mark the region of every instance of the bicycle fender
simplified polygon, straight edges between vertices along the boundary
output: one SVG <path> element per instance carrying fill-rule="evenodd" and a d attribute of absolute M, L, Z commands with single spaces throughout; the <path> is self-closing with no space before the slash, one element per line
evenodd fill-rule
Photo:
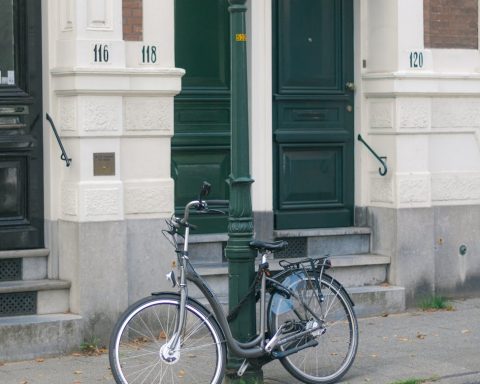
<path fill-rule="evenodd" d="M 329 275 L 324 273 L 323 275 L 328 277 L 329 278 L 330 278 L 333 283 L 337 284 L 340 289 L 345 295 L 349 301 L 353 308 L 355 305 L 355 304 L 350 295 L 345 288 L 340 282 Z"/>
<path fill-rule="evenodd" d="M 162 291 L 158 292 L 152 292 L 151 295 L 153 296 L 157 296 L 166 295 L 175 296 L 179 298 L 180 300 L 180 294 L 176 292 L 166 291 Z M 211 312 L 207 310 L 204 305 L 194 298 L 188 297 L 188 301 L 190 301 L 194 302 L 200 306 L 207 311 L 209 312 Z"/>

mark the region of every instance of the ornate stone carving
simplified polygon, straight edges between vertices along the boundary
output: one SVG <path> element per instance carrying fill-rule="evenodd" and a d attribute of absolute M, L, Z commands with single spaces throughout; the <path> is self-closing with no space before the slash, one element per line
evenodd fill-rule
<path fill-rule="evenodd" d="M 173 132 L 173 98 L 169 97 L 125 97 L 125 131 L 164 131 Z"/>
<path fill-rule="evenodd" d="M 393 203 L 393 185 L 391 177 L 381 177 L 376 175 L 371 177 L 370 182 L 370 199 L 373 203 L 377 202 L 382 203 Z"/>
<path fill-rule="evenodd" d="M 393 128 L 393 100 L 371 100 L 369 104 L 369 108 L 370 128 L 375 129 L 389 128 Z"/>
<path fill-rule="evenodd" d="M 432 101 L 432 128 L 444 128 L 448 129 L 463 128 L 480 128 L 480 99 L 464 98 L 434 98 Z"/>
<path fill-rule="evenodd" d="M 430 174 L 409 174 L 407 175 L 397 175 L 397 188 L 398 204 L 414 204 L 424 203 L 420 205 L 430 204 Z"/>
<path fill-rule="evenodd" d="M 69 182 L 63 182 L 61 189 L 61 200 L 62 214 L 69 216 L 78 216 L 78 188 L 77 184 Z"/>
<path fill-rule="evenodd" d="M 146 214 L 165 213 L 170 214 L 173 207 L 173 186 L 170 180 L 156 180 L 154 181 L 130 181 L 124 183 L 125 213 L 128 214 Z"/>
<path fill-rule="evenodd" d="M 398 98 L 397 103 L 398 125 L 400 129 L 428 129 L 430 126 L 430 99 L 426 98 Z"/>
<path fill-rule="evenodd" d="M 476 172 L 457 172 L 455 173 L 448 173 L 432 174 L 432 200 L 436 202 L 473 201 L 480 201 L 480 173 Z"/>
<path fill-rule="evenodd" d="M 76 121 L 77 117 L 76 104 L 76 97 L 71 96 L 67 97 L 58 97 L 58 129 L 61 131 L 76 131 Z"/>
<path fill-rule="evenodd" d="M 79 99 L 79 124 L 82 131 L 91 132 L 111 132 L 120 131 L 122 124 L 122 98 L 119 96 L 81 96 Z"/>
<path fill-rule="evenodd" d="M 119 188 L 107 188 L 109 187 L 95 188 L 89 187 L 84 190 L 83 197 L 84 211 L 86 217 L 105 216 L 114 216 L 118 217 L 121 213 L 121 194 Z"/>

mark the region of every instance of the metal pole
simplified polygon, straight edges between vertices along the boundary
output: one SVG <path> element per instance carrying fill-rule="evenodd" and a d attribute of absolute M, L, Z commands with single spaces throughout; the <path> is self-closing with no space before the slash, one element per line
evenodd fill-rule
<path fill-rule="evenodd" d="M 250 176 L 249 151 L 248 102 L 247 67 L 247 39 L 245 17 L 247 9 L 246 0 L 229 0 L 231 56 L 231 173 L 229 177 L 230 191 L 230 213 L 228 229 L 229 238 L 226 249 L 226 254 L 229 264 L 229 307 L 233 308 L 247 292 L 250 285 L 254 278 L 255 271 L 254 266 L 255 252 L 250 249 L 249 244 L 253 237 L 253 225 L 251 195 L 251 185 L 253 181 Z M 238 316 L 230 324 L 234 336 L 241 341 L 249 341 L 256 333 L 256 324 L 255 301 L 252 296 L 244 305 Z M 226 383 L 263 383 L 263 375 L 261 369 L 248 369 L 241 378 L 235 375 L 243 360 L 229 354 L 226 379 Z"/>

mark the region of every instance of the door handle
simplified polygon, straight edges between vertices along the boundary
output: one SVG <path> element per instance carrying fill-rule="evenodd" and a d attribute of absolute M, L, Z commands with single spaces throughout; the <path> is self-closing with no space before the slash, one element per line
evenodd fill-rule
<path fill-rule="evenodd" d="M 345 88 L 349 91 L 354 92 L 356 89 L 356 87 L 354 83 L 352 82 L 348 82 L 345 84 Z"/>

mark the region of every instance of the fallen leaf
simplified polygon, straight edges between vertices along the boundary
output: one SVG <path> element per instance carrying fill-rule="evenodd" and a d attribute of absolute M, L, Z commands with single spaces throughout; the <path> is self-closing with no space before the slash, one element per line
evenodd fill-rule
<path fill-rule="evenodd" d="M 470 333 L 470 330 L 466 329 L 465 329 L 461 331 L 462 334 L 466 334 Z"/>
<path fill-rule="evenodd" d="M 73 355 L 71 356 L 79 357 L 84 356 L 80 353 L 76 352 L 71 354 Z"/>
<path fill-rule="evenodd" d="M 371 354 L 372 359 L 373 358 L 377 358 L 379 356 L 376 354 Z"/>
<path fill-rule="evenodd" d="M 167 338 L 165 332 L 163 331 L 161 331 L 159 335 L 159 339 L 165 339 Z"/>
<path fill-rule="evenodd" d="M 403 342 L 407 342 L 410 340 L 406 337 L 403 337 L 397 336 L 397 340 Z"/>
<path fill-rule="evenodd" d="M 25 381 L 20 382 L 20 384 L 28 384 L 28 381 L 25 380 Z"/>
<path fill-rule="evenodd" d="M 79 375 L 83 373 L 81 370 L 78 370 L 74 371 L 74 374 Z"/>
<path fill-rule="evenodd" d="M 179 378 L 183 378 L 185 376 L 185 372 L 184 370 L 180 370 L 177 375 Z"/>
<path fill-rule="evenodd" d="M 36 362 L 40 363 L 44 362 L 44 359 L 42 358 L 38 358 L 37 357 Z"/>
<path fill-rule="evenodd" d="M 416 336 L 417 338 L 422 340 L 426 338 L 425 337 L 428 335 L 424 334 L 423 334 L 419 332 L 418 331 Z"/>

